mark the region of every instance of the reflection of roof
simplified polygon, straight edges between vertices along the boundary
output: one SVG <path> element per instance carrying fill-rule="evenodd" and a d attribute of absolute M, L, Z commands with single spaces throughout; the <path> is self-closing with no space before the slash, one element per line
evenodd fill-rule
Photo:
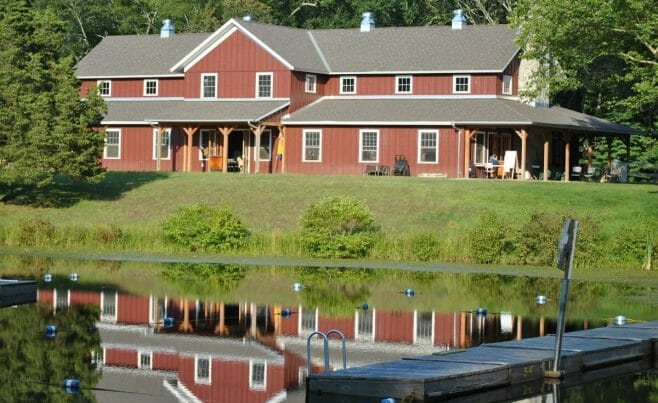
<path fill-rule="evenodd" d="M 102 347 L 106 348 L 150 350 L 156 352 L 175 353 L 180 355 L 201 354 L 206 354 L 218 359 L 227 360 L 243 361 L 251 359 L 266 360 L 270 362 L 277 362 L 283 364 L 283 358 L 277 353 L 255 341 L 248 341 L 219 337 L 166 334 L 151 333 L 151 328 L 141 326 L 122 326 L 97 323 L 102 342 Z"/>
<path fill-rule="evenodd" d="M 131 403 L 135 402 L 146 403 L 170 403 L 180 402 L 163 386 L 163 382 L 167 380 L 176 379 L 176 374 L 159 371 L 149 371 L 125 368 L 107 367 L 103 367 L 100 380 L 95 387 L 94 395 L 99 403 L 107 402 L 110 403 Z"/>
<path fill-rule="evenodd" d="M 282 119 L 284 123 L 291 125 L 419 125 L 475 125 L 526 126 L 530 125 L 588 131 L 630 134 L 638 134 L 637 130 L 605 120 L 559 107 L 533 107 L 514 100 L 492 97 L 401 97 L 326 97 L 301 109 Z"/>
<path fill-rule="evenodd" d="M 107 99 L 106 102 L 108 106 L 108 112 L 102 122 L 104 124 L 143 124 L 147 122 L 235 122 L 260 121 L 289 105 L 289 100 L 215 100 L 211 101 L 159 100 L 150 101 L 116 100 Z"/>

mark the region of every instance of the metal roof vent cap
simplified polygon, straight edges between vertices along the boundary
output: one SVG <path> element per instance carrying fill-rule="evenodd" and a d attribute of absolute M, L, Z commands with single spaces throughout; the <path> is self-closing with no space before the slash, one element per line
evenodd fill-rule
<path fill-rule="evenodd" d="M 243 16 L 242 20 L 245 21 L 252 21 L 252 17 L 250 15 L 246 15 L 244 16 Z"/>
<path fill-rule="evenodd" d="M 174 24 L 173 26 L 173 21 L 170 19 L 165 19 L 162 21 L 163 25 L 160 32 L 160 37 L 163 38 L 168 38 L 174 35 L 175 31 Z"/>
<path fill-rule="evenodd" d="M 362 14 L 362 19 L 360 25 L 360 31 L 363 32 L 369 32 L 375 28 L 375 23 L 374 16 L 372 12 L 365 12 L 363 13 Z"/>
<path fill-rule="evenodd" d="M 464 27 L 463 26 L 467 25 L 467 21 L 463 13 L 463 9 L 457 9 L 453 11 L 454 15 L 452 19 L 452 29 L 455 30 L 460 30 Z"/>

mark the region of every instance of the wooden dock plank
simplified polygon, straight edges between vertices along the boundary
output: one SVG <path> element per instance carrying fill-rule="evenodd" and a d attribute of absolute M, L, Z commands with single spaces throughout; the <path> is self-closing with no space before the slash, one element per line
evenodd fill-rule
<path fill-rule="evenodd" d="M 11 306 L 36 302 L 37 298 L 37 283 L 34 281 L 0 279 L 0 307 Z"/>

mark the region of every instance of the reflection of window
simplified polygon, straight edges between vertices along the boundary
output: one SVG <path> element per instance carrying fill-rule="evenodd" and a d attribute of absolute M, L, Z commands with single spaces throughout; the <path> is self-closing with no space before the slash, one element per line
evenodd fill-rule
<path fill-rule="evenodd" d="M 433 326 L 433 314 L 430 312 L 425 312 L 417 314 L 416 333 L 416 342 L 432 342 Z"/>
<path fill-rule="evenodd" d="M 365 311 L 358 311 L 357 316 L 357 324 L 358 338 L 371 339 L 373 335 L 374 315 L 373 310 L 367 310 Z"/>
<path fill-rule="evenodd" d="M 512 95 L 512 76 L 507 75 L 503 75 L 502 94 L 507 95 Z"/>
<path fill-rule="evenodd" d="M 340 94 L 355 94 L 356 92 L 356 77 L 354 76 L 343 76 L 345 77 L 340 77 Z"/>
<path fill-rule="evenodd" d="M 55 309 L 58 310 L 66 308 L 69 306 L 69 292 L 67 291 L 63 292 L 55 290 Z"/>
<path fill-rule="evenodd" d="M 256 96 L 258 98 L 272 98 L 272 79 L 273 73 L 257 73 L 256 78 L 257 83 Z"/>
<path fill-rule="evenodd" d="M 317 313 L 315 309 L 302 309 L 301 322 L 301 326 L 302 330 L 309 331 L 316 331 L 316 321 Z"/>
<path fill-rule="evenodd" d="M 211 361 L 209 356 L 195 356 L 195 383 L 210 383 L 211 375 Z"/>
<path fill-rule="evenodd" d="M 310 93 L 316 93 L 317 81 L 317 76 L 313 74 L 308 74 L 306 75 L 305 84 L 305 92 Z"/>
<path fill-rule="evenodd" d="M 170 158 L 170 137 L 171 131 L 170 129 L 166 129 L 160 139 L 161 143 L 160 153 L 160 159 L 169 160 Z M 159 129 L 153 129 L 153 159 L 157 159 L 157 141 Z"/>
<path fill-rule="evenodd" d="M 453 78 L 453 93 L 470 93 L 470 76 L 466 75 L 454 75 Z"/>
<path fill-rule="evenodd" d="M 109 80 L 100 80 L 97 82 L 98 94 L 104 97 L 108 97 L 111 96 L 111 81 Z"/>
<path fill-rule="evenodd" d="M 250 361 L 250 381 L 249 385 L 250 389 L 258 389 L 262 390 L 266 389 L 267 378 L 266 373 L 266 361 Z"/>
<path fill-rule="evenodd" d="M 434 163 L 438 162 L 438 131 L 422 130 L 418 132 L 418 163 Z"/>
<path fill-rule="evenodd" d="M 116 314 L 116 307 L 118 295 L 117 291 L 111 292 L 103 291 L 101 294 L 101 321 L 115 322 L 117 317 Z"/>
<path fill-rule="evenodd" d="M 144 96 L 157 96 L 158 94 L 158 80 L 156 79 L 147 79 L 145 80 L 144 81 Z"/>
<path fill-rule="evenodd" d="M 303 130 L 303 150 L 302 161 L 321 161 L 321 142 L 322 134 L 321 130 Z"/>
<path fill-rule="evenodd" d="M 217 74 L 201 74 L 201 98 L 217 98 Z"/>
<path fill-rule="evenodd" d="M 412 93 L 412 77 L 410 76 L 397 76 L 396 79 L 396 87 L 395 92 L 398 94 L 408 94 Z"/>
<path fill-rule="evenodd" d="M 264 160 L 266 161 L 271 159 L 271 131 L 266 131 L 261 133 L 259 154 L 259 160 Z"/>
<path fill-rule="evenodd" d="M 105 134 L 105 140 L 104 153 L 103 155 L 105 159 L 120 159 L 121 141 L 121 133 L 120 129 L 106 129 Z"/>
<path fill-rule="evenodd" d="M 140 351 L 139 353 L 139 357 L 138 368 L 143 369 L 152 369 L 152 352 L 150 351 Z"/>
<path fill-rule="evenodd" d="M 359 155 L 359 162 L 378 162 L 378 142 L 379 132 L 376 130 L 360 130 Z"/>

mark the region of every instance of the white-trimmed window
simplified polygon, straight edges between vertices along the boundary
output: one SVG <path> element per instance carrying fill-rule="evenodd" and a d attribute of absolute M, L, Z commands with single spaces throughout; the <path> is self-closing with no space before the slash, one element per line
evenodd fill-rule
<path fill-rule="evenodd" d="M 322 162 L 322 131 L 318 129 L 304 129 L 303 132 L 303 147 L 302 162 Z"/>
<path fill-rule="evenodd" d="M 340 84 L 339 93 L 342 94 L 356 94 L 356 76 L 341 76 L 340 79 Z"/>
<path fill-rule="evenodd" d="M 254 361 L 250 360 L 249 388 L 257 390 L 265 390 L 267 387 L 267 365 L 266 361 Z"/>
<path fill-rule="evenodd" d="M 200 91 L 201 95 L 201 98 L 217 98 L 217 87 L 218 75 L 215 73 L 205 73 L 201 75 L 201 87 Z"/>
<path fill-rule="evenodd" d="M 308 93 L 316 93 L 317 91 L 317 76 L 313 74 L 306 74 L 305 81 L 305 92 Z"/>
<path fill-rule="evenodd" d="M 116 323 L 117 317 L 118 291 L 102 291 L 101 294 L 101 321 L 104 322 Z"/>
<path fill-rule="evenodd" d="M 211 382 L 211 373 L 212 369 L 211 358 L 210 356 L 203 356 L 195 355 L 195 359 L 194 378 L 195 383 L 210 384 Z"/>
<path fill-rule="evenodd" d="M 470 75 L 453 75 L 453 93 L 470 93 Z"/>
<path fill-rule="evenodd" d="M 105 142 L 103 156 L 106 159 L 121 159 L 121 129 L 105 129 Z"/>
<path fill-rule="evenodd" d="M 418 163 L 438 163 L 438 138 L 439 132 L 436 130 L 418 130 Z"/>
<path fill-rule="evenodd" d="M 512 95 L 512 76 L 508 75 L 503 75 L 502 84 L 502 94 L 505 95 Z"/>
<path fill-rule="evenodd" d="M 160 160 L 170 160 L 171 151 L 171 129 L 165 129 L 160 139 L 161 148 L 160 149 Z M 159 129 L 155 128 L 153 131 L 153 160 L 157 159 L 157 141 L 158 137 Z"/>
<path fill-rule="evenodd" d="M 157 96 L 158 94 L 158 80 L 156 79 L 145 79 L 144 82 L 144 90 L 143 95 L 146 96 Z"/>
<path fill-rule="evenodd" d="M 146 351 L 140 350 L 138 353 L 138 368 L 141 369 L 152 369 L 152 351 Z"/>
<path fill-rule="evenodd" d="M 261 133 L 259 148 L 259 152 L 258 156 L 260 161 L 267 161 L 271 160 L 272 140 L 271 132 L 268 130 Z"/>
<path fill-rule="evenodd" d="M 379 131 L 370 129 L 364 129 L 360 130 L 359 153 L 359 162 L 379 162 Z"/>
<path fill-rule="evenodd" d="M 107 97 L 111 96 L 111 80 L 98 80 L 97 82 L 98 94 L 103 97 Z"/>
<path fill-rule="evenodd" d="M 273 73 L 256 73 L 256 98 L 272 98 L 273 78 Z"/>
<path fill-rule="evenodd" d="M 396 76 L 396 83 L 395 94 L 410 94 L 413 92 L 412 81 L 412 76 L 406 75 L 404 76 Z"/>

